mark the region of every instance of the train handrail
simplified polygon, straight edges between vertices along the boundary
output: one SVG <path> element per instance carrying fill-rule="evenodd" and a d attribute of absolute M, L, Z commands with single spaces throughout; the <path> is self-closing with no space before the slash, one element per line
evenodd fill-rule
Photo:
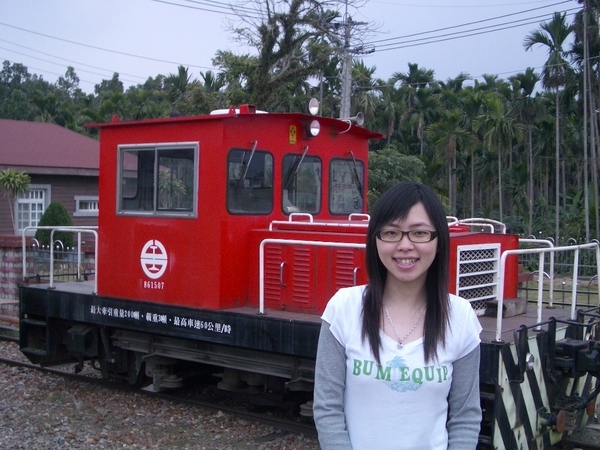
<path fill-rule="evenodd" d="M 363 243 L 330 242 L 326 241 L 298 240 L 268 238 L 261 241 L 259 249 L 259 314 L 265 314 L 264 309 L 264 292 L 265 288 L 264 271 L 264 249 L 267 244 L 305 245 L 309 246 L 326 247 L 353 248 L 364 248 L 367 246 Z M 356 284 L 356 275 L 353 282 Z"/>
<path fill-rule="evenodd" d="M 476 227 L 489 228 L 490 230 L 490 234 L 494 234 L 495 233 L 495 229 L 494 224 L 489 223 L 477 222 L 466 222 L 462 220 L 460 220 L 454 224 L 452 225 L 456 225 L 460 226 L 460 225 L 472 227 Z"/>
<path fill-rule="evenodd" d="M 95 236 L 94 245 L 94 267 L 97 272 L 98 265 L 97 263 L 98 253 L 98 237 L 97 226 L 66 226 L 62 227 L 50 226 L 28 226 L 23 229 L 22 234 L 22 243 L 23 273 L 22 278 L 24 282 L 27 278 L 26 253 L 26 234 L 28 230 L 51 230 L 50 242 L 54 242 L 54 231 L 60 231 L 77 233 L 77 279 L 81 279 L 81 233 L 91 233 Z M 54 245 L 50 245 L 50 274 L 49 289 L 54 289 Z M 93 295 L 97 295 L 97 275 L 94 278 L 94 286 Z"/>
<path fill-rule="evenodd" d="M 459 219 L 457 224 L 462 225 L 483 226 L 491 226 L 494 231 L 494 226 L 498 226 L 500 230 L 500 234 L 506 234 L 506 225 L 502 222 L 493 219 L 485 218 L 468 218 L 464 219 Z"/>
<path fill-rule="evenodd" d="M 317 227 L 329 227 L 334 228 L 338 227 L 343 228 L 367 228 L 369 223 L 367 219 L 369 216 L 365 214 L 349 214 L 347 221 L 330 221 L 314 222 L 312 219 L 312 215 L 305 213 L 292 213 L 287 220 L 274 220 L 269 223 L 269 231 L 273 231 L 275 226 L 279 225 L 308 227 L 312 226 Z M 310 221 L 301 221 L 293 220 L 293 217 L 298 217 L 299 215 L 310 216 Z M 357 220 L 360 216 L 364 219 Z"/>
<path fill-rule="evenodd" d="M 553 308 L 554 292 L 554 252 L 550 252 L 550 270 L 549 277 L 550 281 L 549 292 L 549 306 Z M 536 239 L 535 237 L 531 239 L 529 238 L 519 238 L 519 243 L 522 244 L 522 243 L 542 246 L 546 246 L 550 248 L 554 247 L 554 243 L 552 241 L 544 239 Z M 543 264 L 538 266 L 542 269 L 538 269 L 538 272 L 541 272 L 543 277 Z"/>
<path fill-rule="evenodd" d="M 579 266 L 579 251 L 583 249 L 596 249 L 596 259 L 597 271 L 600 279 L 600 245 L 596 243 L 583 244 L 559 247 L 540 248 L 530 249 L 522 249 L 506 250 L 501 254 L 499 275 L 498 292 L 498 304 L 496 324 L 496 334 L 495 338 L 496 342 L 502 342 L 501 336 L 502 332 L 502 318 L 504 287 L 505 270 L 507 257 L 511 255 L 524 254 L 540 253 L 540 260 L 539 265 L 543 268 L 545 253 L 550 253 L 574 250 L 572 294 L 570 319 L 576 320 L 577 290 L 577 281 Z M 538 276 L 537 320 L 538 324 L 542 322 L 542 312 L 543 276 Z M 598 288 L 599 302 L 600 300 L 600 284 Z"/>

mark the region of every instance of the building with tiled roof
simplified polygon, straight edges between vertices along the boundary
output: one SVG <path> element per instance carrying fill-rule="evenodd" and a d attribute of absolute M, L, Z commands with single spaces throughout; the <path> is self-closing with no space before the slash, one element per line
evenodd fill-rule
<path fill-rule="evenodd" d="M 98 205 L 98 189 L 99 143 L 93 139 L 54 124 L 0 119 L 0 171 L 10 168 L 28 174 L 31 179 L 29 192 L 19 197 L 14 206 L 15 223 L 11 224 L 11 217 L 8 199 L 4 193 L 0 194 L 0 235 L 20 234 L 26 226 L 36 225 L 47 206 L 53 201 L 61 201 L 73 219 L 73 225 L 97 225 Z"/>

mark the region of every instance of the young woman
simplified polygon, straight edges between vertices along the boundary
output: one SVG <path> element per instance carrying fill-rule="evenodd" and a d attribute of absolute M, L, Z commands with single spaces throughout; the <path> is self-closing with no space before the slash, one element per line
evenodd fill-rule
<path fill-rule="evenodd" d="M 479 392 L 479 334 L 482 328 L 468 301 L 448 294 L 449 234 L 445 212 L 436 194 L 426 186 L 414 183 L 400 183 L 382 196 L 373 209 L 367 233 L 366 260 L 369 285 L 341 289 L 329 302 L 324 313 L 317 354 L 314 401 L 314 416 L 322 450 L 448 449 L 465 450 L 476 448 L 481 419 Z"/>

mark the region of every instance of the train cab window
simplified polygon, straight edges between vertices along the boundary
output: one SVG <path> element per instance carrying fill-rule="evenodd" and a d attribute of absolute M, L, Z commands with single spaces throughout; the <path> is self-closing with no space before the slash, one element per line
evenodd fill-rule
<path fill-rule="evenodd" d="M 321 210 L 322 173 L 322 165 L 321 161 L 318 157 L 302 155 L 297 155 L 286 155 L 283 160 L 282 208 L 284 213 L 289 214 L 294 212 L 317 213 Z"/>
<path fill-rule="evenodd" d="M 248 149 L 232 149 L 228 154 L 227 181 L 227 207 L 229 212 L 233 214 L 270 214 L 273 209 L 273 157 L 270 153 Z"/>
<path fill-rule="evenodd" d="M 139 147 L 120 147 L 119 170 L 119 212 L 160 215 L 181 215 L 190 216 L 196 214 L 195 201 L 197 189 L 197 165 L 198 145 L 178 145 Z"/>
<path fill-rule="evenodd" d="M 340 214 L 347 215 L 353 213 L 362 213 L 364 202 L 364 165 L 362 161 L 351 159 L 335 159 L 331 161 L 330 168 L 329 206 L 331 214 Z"/>

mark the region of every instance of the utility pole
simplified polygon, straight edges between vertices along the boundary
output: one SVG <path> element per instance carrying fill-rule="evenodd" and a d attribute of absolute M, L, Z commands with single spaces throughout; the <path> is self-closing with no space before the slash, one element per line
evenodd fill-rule
<path fill-rule="evenodd" d="M 352 67 L 352 55 L 350 51 L 350 32 L 352 24 L 352 19 L 346 14 L 344 22 L 344 41 L 342 71 L 342 93 L 340 111 L 340 118 L 346 118 L 350 117 L 351 111 L 351 95 L 352 73 L 351 75 Z"/>
<path fill-rule="evenodd" d="M 589 184 L 588 175 L 589 166 L 588 159 L 588 115 L 587 113 L 588 101 L 587 97 L 588 93 L 588 49 L 587 26 L 587 0 L 584 0 L 583 7 L 583 43 L 584 47 L 583 52 L 583 69 L 584 81 L 583 85 L 584 119 L 583 141 L 584 153 L 584 203 L 585 229 L 586 243 L 590 241 L 589 201 L 588 182 Z"/>
<path fill-rule="evenodd" d="M 344 33 L 344 41 L 342 57 L 342 93 L 340 109 L 340 118 L 349 118 L 351 113 L 351 97 L 352 75 L 352 58 L 353 54 L 363 54 L 372 52 L 375 50 L 366 51 L 362 45 L 352 48 L 350 42 L 352 34 L 352 28 L 361 25 L 367 25 L 367 22 L 354 22 L 348 13 L 348 0 L 346 2 L 344 20 L 341 24 L 335 24 L 343 29 Z"/>

